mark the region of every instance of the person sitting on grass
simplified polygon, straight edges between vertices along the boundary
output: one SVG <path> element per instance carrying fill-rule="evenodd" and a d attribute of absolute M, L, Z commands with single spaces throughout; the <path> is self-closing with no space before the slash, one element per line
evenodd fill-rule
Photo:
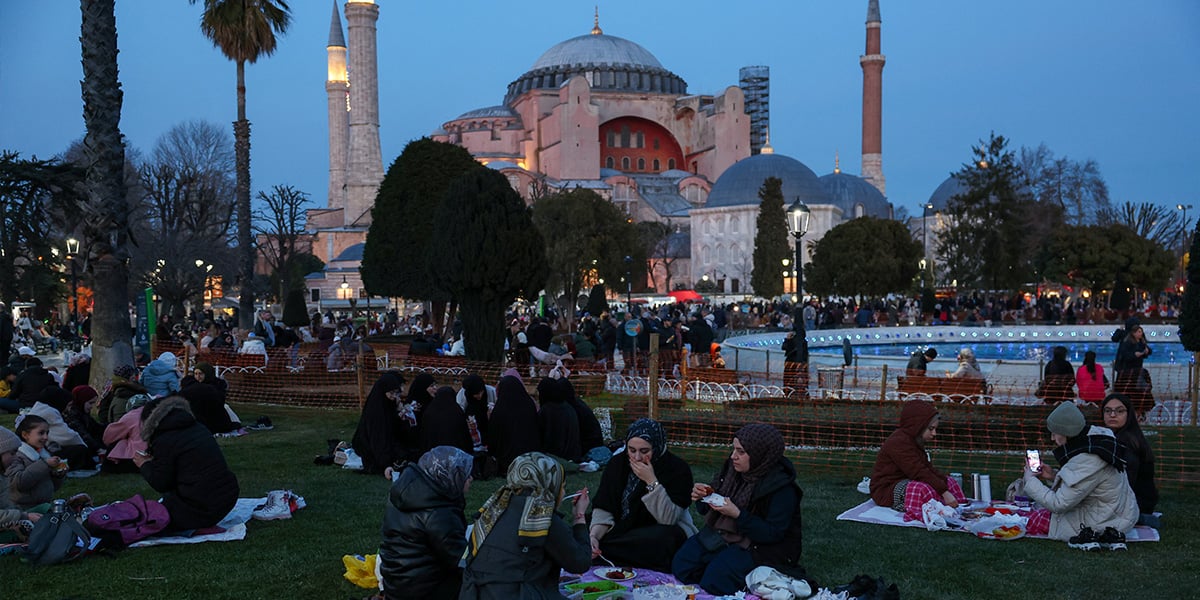
<path fill-rule="evenodd" d="M 49 425 L 45 419 L 28 413 L 19 417 L 16 426 L 16 433 L 22 441 L 13 460 L 5 467 L 5 474 L 9 482 L 8 489 L 10 500 L 14 505 L 23 510 L 36 509 L 36 512 L 45 512 L 45 505 L 53 501 L 55 492 L 62 486 L 68 467 L 60 458 L 51 454 L 46 447 L 49 441 Z"/>
<path fill-rule="evenodd" d="M 464 411 L 458 406 L 455 389 L 444 385 L 435 392 L 434 399 L 422 410 L 419 425 L 420 449 L 425 452 L 441 446 L 452 446 L 469 453 L 473 452 L 474 446 Z"/>
<path fill-rule="evenodd" d="M 239 487 L 236 475 L 231 471 L 219 446 L 209 431 L 193 417 L 187 400 L 178 395 L 150 401 L 143 407 L 141 417 L 141 435 L 148 445 L 146 452 L 134 453 L 133 460 L 149 485 L 162 494 L 161 502 L 170 516 L 168 531 L 183 532 L 215 526 L 232 510 L 238 499 Z"/>
<path fill-rule="evenodd" d="M 581 446 L 579 421 L 574 409 L 566 401 L 564 390 L 557 379 L 546 377 L 537 385 L 537 390 L 540 407 L 538 414 L 538 421 L 541 432 L 541 450 L 562 460 L 576 463 L 580 462 L 583 455 Z"/>
<path fill-rule="evenodd" d="M 707 503 L 698 504 L 698 510 L 705 519 L 704 529 L 687 540 L 673 558 L 672 573 L 684 584 L 698 584 L 706 591 L 715 595 L 731 594 L 743 588 L 746 576 L 758 565 L 767 565 L 793 577 L 804 575 L 800 562 L 802 540 L 801 503 L 803 492 L 796 482 L 796 469 L 784 455 L 784 442 L 781 433 L 774 426 L 758 423 L 743 426 L 734 436 L 732 453 L 711 485 L 694 484 L 690 494 L 690 500 L 700 501 L 714 495 Z"/>
<path fill-rule="evenodd" d="M 125 403 L 128 409 L 117 421 L 105 427 L 102 440 L 109 450 L 101 464 L 102 472 L 110 474 L 140 472 L 133 459 L 137 453 L 146 451 L 147 445 L 141 436 L 141 416 L 144 405 L 151 400 L 150 395 L 142 393 L 130 397 Z"/>
<path fill-rule="evenodd" d="M 419 443 L 415 419 L 402 401 L 404 378 L 395 372 L 384 372 L 370 389 L 352 440 L 353 450 L 363 459 L 363 473 L 377 474 L 394 465 L 408 460 L 414 456 Z"/>
<path fill-rule="evenodd" d="M 100 423 L 106 425 L 117 422 L 130 409 L 129 401 L 133 396 L 141 394 L 149 395 L 147 389 L 138 382 L 139 374 L 137 368 L 131 365 L 119 365 L 113 369 L 113 377 L 107 390 L 102 394 L 97 416 Z"/>
<path fill-rule="evenodd" d="M 38 400 L 27 414 L 42 417 L 49 425 L 49 439 L 46 447 L 52 454 L 67 461 L 73 470 L 90 470 L 95 468 L 95 451 L 87 446 L 82 437 L 67 424 L 63 415 L 72 399 L 71 394 L 56 385 L 44 388 Z"/>
<path fill-rule="evenodd" d="M 22 443 L 20 438 L 7 428 L 0 427 L 0 544 L 11 543 L 25 540 L 32 529 L 32 525 L 38 521 L 41 515 L 37 513 L 27 512 L 15 505 L 9 493 L 9 482 L 6 473 L 8 468 L 15 460 Z"/>
<path fill-rule="evenodd" d="M 541 449 L 541 433 L 539 428 L 538 407 L 528 392 L 515 369 L 508 369 L 497 383 L 497 398 L 494 410 L 490 413 L 487 437 L 484 438 L 490 454 L 496 458 L 497 464 L 501 472 L 506 472 L 510 463 L 518 456 Z"/>
<path fill-rule="evenodd" d="M 469 540 L 460 600 L 540 599 L 561 598 L 558 588 L 560 572 L 583 573 L 591 566 L 591 556 L 586 519 L 589 498 L 586 488 L 573 500 L 571 526 L 556 513 L 564 494 L 565 473 L 561 462 L 545 454 L 534 452 L 520 455 L 509 465 L 506 481 L 479 509 Z"/>
<path fill-rule="evenodd" d="M 177 358 L 172 352 L 163 352 L 143 370 L 141 377 L 141 383 L 152 397 L 164 397 L 179 391 L 180 387 L 180 376 L 176 370 Z"/>
<path fill-rule="evenodd" d="M 1136 497 L 1139 510 L 1138 525 L 1145 525 L 1158 529 L 1160 525 L 1159 517 L 1154 513 L 1160 495 L 1155 480 L 1155 459 L 1154 454 L 1137 421 L 1131 399 L 1127 396 L 1113 393 L 1104 400 L 1102 412 L 1104 425 L 1113 431 L 1118 441 L 1125 449 L 1126 468 L 1125 472 Z"/>
<path fill-rule="evenodd" d="M 1067 542 L 1074 549 L 1093 550 L 1105 545 L 1114 549 L 1124 549 L 1125 534 L 1135 526 L 1138 516 L 1137 498 L 1124 473 L 1125 459 L 1112 430 L 1101 427 L 1089 427 L 1080 409 L 1073 402 L 1062 402 L 1050 413 L 1046 422 L 1055 446 L 1053 454 L 1060 467 L 1057 471 L 1044 463 L 1039 472 L 1033 472 L 1026 463 L 1023 475 L 1024 494 L 1041 507 L 1030 515 L 1027 524 L 1027 533 Z M 1052 482 L 1048 488 L 1038 478 Z"/>
<path fill-rule="evenodd" d="M 922 506 L 930 500 L 937 500 L 952 508 L 967 500 L 956 480 L 933 468 L 926 446 L 936 437 L 940 418 L 933 403 L 917 400 L 905 401 L 900 415 L 899 428 L 886 439 L 877 456 L 870 480 L 870 495 L 877 505 L 892 508 L 904 514 L 906 520 L 923 520 Z"/>
<path fill-rule="evenodd" d="M 590 528 L 593 558 L 601 556 L 622 565 L 647 568 L 662 572 L 670 572 L 671 559 L 687 538 L 697 532 L 690 511 L 690 493 L 694 483 L 691 469 L 685 461 L 667 450 L 665 432 L 659 422 L 643 417 L 630 425 L 625 442 L 624 454 L 616 454 L 604 469 L 596 495 Z"/>
<path fill-rule="evenodd" d="M 388 502 L 381 529 L 382 541 L 379 550 L 379 567 L 384 599 L 419 598 L 433 600 L 452 600 L 458 598 L 462 580 L 462 569 L 458 566 L 466 547 L 465 495 L 470 488 L 473 459 L 470 454 L 451 446 L 439 446 L 423 454 L 416 464 L 407 463 L 397 472 L 388 496 Z"/>

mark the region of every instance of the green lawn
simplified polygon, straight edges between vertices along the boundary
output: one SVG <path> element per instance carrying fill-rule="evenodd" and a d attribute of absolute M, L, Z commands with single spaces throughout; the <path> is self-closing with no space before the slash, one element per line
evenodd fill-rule
<path fill-rule="evenodd" d="M 0 597 L 27 600 L 58 598 L 97 599 L 124 598 L 296 598 L 335 599 L 362 598 L 370 593 L 342 579 L 342 554 L 375 552 L 388 481 L 311 463 L 314 456 L 325 452 L 326 438 L 350 439 L 357 415 L 351 411 L 237 405 L 237 413 L 250 420 L 264 414 L 273 418 L 275 430 L 220 442 L 246 496 L 264 495 L 270 489 L 289 488 L 304 496 L 309 505 L 290 520 L 249 523 L 245 541 L 132 549 L 110 556 L 89 557 L 75 564 L 33 569 L 12 556 L 0 557 Z M 840 475 L 806 473 L 803 457 L 798 457 L 805 496 L 805 566 L 821 584 L 845 583 L 861 572 L 898 582 L 904 598 L 1088 598 L 1111 597 L 1192 598 L 1200 578 L 1195 568 L 1200 521 L 1193 500 L 1200 487 L 1168 490 L 1161 504 L 1167 526 L 1161 543 L 1132 544 L 1128 553 L 1085 553 L 1069 549 L 1065 544 L 1040 540 L 984 541 L 965 535 L 834 521 L 838 513 L 866 499 L 853 488 L 863 474 L 857 469 Z M 137 475 L 68 479 L 61 494 L 88 491 L 100 502 L 153 492 Z M 695 467 L 697 479 L 711 478 L 716 452 L 680 452 L 702 462 Z M 476 482 L 468 499 L 468 512 L 477 508 L 500 481 Z M 567 487 L 596 486 L 599 474 L 579 474 L 570 476 Z M 5 417 L 0 424 L 11 426 L 12 417 Z"/>

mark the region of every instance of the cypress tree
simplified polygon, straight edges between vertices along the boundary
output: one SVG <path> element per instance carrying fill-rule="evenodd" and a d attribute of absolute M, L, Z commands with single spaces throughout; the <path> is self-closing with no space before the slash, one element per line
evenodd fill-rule
<path fill-rule="evenodd" d="M 781 179 L 770 177 L 765 180 L 757 195 L 761 200 L 757 223 L 751 280 L 751 285 L 755 294 L 764 297 L 780 296 L 783 292 L 783 271 L 782 260 L 794 257 L 793 251 L 789 245 Z"/>

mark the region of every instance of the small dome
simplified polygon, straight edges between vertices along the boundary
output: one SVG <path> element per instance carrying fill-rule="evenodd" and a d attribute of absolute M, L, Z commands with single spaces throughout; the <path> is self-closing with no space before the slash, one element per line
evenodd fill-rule
<path fill-rule="evenodd" d="M 503 105 L 499 105 L 489 107 L 481 108 L 469 111 L 453 119 L 458 120 L 484 118 L 505 118 L 518 117 L 517 113 L 507 106 Z"/>
<path fill-rule="evenodd" d="M 930 197 L 927 203 L 932 205 L 931 211 L 936 212 L 946 212 L 949 200 L 953 197 L 964 193 L 968 191 L 967 187 L 955 176 L 951 175 L 937 187 Z M 925 212 L 920 209 L 919 213 Z"/>
<path fill-rule="evenodd" d="M 760 204 L 758 193 L 766 178 L 775 177 L 781 179 L 785 208 L 797 199 L 808 205 L 835 203 L 813 171 L 796 159 L 780 154 L 759 154 L 740 160 L 722 173 L 712 188 L 704 208 L 752 205 Z"/>
<path fill-rule="evenodd" d="M 659 69 L 663 68 L 660 62 L 647 50 L 638 44 L 619 37 L 601 34 L 585 34 L 562 42 L 550 48 L 538 58 L 530 69 L 531 71 L 546 68 L 593 64 L 624 65 Z"/>
<path fill-rule="evenodd" d="M 820 181 L 832 198 L 835 204 L 842 209 L 844 218 L 850 219 L 857 216 L 868 216 L 887 219 L 892 218 L 891 205 L 878 189 L 861 177 L 841 172 L 835 172 L 820 177 Z M 856 211 L 856 206 L 861 204 L 863 208 L 861 215 Z"/>
<path fill-rule="evenodd" d="M 362 261 L 365 243 L 357 243 L 348 247 L 339 254 L 332 262 L 351 261 Z"/>

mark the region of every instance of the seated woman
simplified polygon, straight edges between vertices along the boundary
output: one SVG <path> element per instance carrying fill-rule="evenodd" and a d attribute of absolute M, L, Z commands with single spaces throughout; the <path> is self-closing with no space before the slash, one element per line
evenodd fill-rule
<path fill-rule="evenodd" d="M 469 419 L 474 419 L 481 442 L 486 439 L 488 434 L 489 417 L 497 401 L 497 392 L 494 386 L 486 385 L 482 377 L 475 375 L 469 375 L 463 378 L 462 386 L 456 396 L 457 402 Z"/>
<path fill-rule="evenodd" d="M 71 390 L 71 400 L 63 414 L 63 419 L 70 428 L 77 433 L 93 454 L 106 448 L 102 441 L 104 427 L 92 417 L 92 412 L 100 402 L 99 394 L 95 389 L 87 385 L 79 385 Z"/>
<path fill-rule="evenodd" d="M 140 471 L 132 459 L 137 453 L 146 451 L 147 445 L 141 434 L 141 416 L 144 405 L 152 399 L 146 394 L 134 394 L 126 403 L 128 408 L 118 420 L 105 428 L 102 440 L 109 450 L 101 464 L 102 471 L 106 473 L 136 473 Z"/>
<path fill-rule="evenodd" d="M 438 389 L 433 400 L 422 410 L 419 422 L 420 447 L 423 453 L 440 446 L 451 446 L 469 453 L 473 452 L 474 447 L 464 411 L 457 405 L 455 389 L 445 386 Z"/>
<path fill-rule="evenodd" d="M 497 401 L 489 419 L 488 433 L 484 439 L 491 455 L 496 458 L 499 469 L 503 472 L 507 471 L 509 465 L 516 457 L 526 453 L 541 450 L 541 436 L 538 419 L 538 409 L 515 370 L 509 369 L 497 384 Z"/>
<path fill-rule="evenodd" d="M 1089 402 L 1099 403 L 1105 399 L 1106 391 L 1109 382 L 1102 365 L 1096 364 L 1096 355 L 1094 351 L 1089 350 L 1085 352 L 1083 363 L 1076 372 L 1075 381 L 1080 399 Z"/>
<path fill-rule="evenodd" d="M 390 490 L 381 532 L 383 539 L 379 549 L 379 567 L 384 597 L 389 600 L 405 598 L 427 598 L 433 600 L 452 600 L 458 598 L 462 580 L 462 571 L 459 564 L 466 547 L 465 495 L 470 487 L 473 460 L 470 454 L 449 446 L 439 446 L 425 453 L 415 465 L 410 463 L 400 470 Z"/>
<path fill-rule="evenodd" d="M 1113 549 L 1124 549 L 1124 534 L 1134 527 L 1138 518 L 1137 499 L 1124 473 L 1125 461 L 1118 449 L 1117 439 L 1109 428 L 1088 427 L 1081 411 L 1072 402 L 1063 402 L 1047 417 L 1047 427 L 1056 446 L 1053 453 L 1061 469 L 1057 471 L 1045 464 L 1036 474 L 1026 465 L 1023 476 L 1024 494 L 1043 508 L 1035 511 L 1028 519 L 1027 532 L 1034 535 L 1044 534 L 1052 539 L 1067 541 L 1070 547 L 1086 550 L 1098 549 L 1103 545 Z M 1039 477 L 1053 482 L 1049 488 L 1039 481 Z"/>
<path fill-rule="evenodd" d="M 1104 425 L 1113 431 L 1119 444 L 1125 447 L 1125 472 L 1137 500 L 1139 515 L 1137 524 L 1158 528 L 1160 524 L 1158 515 L 1154 515 L 1159 496 L 1155 480 L 1155 456 L 1137 421 L 1130 398 L 1120 394 L 1111 394 L 1104 401 L 1102 409 Z"/>
<path fill-rule="evenodd" d="M 187 400 L 177 395 L 148 402 L 141 411 L 141 435 L 148 445 L 146 453 L 134 453 L 133 460 L 149 485 L 162 494 L 161 502 L 170 516 L 169 531 L 187 531 L 215 526 L 231 511 L 238 499 L 239 485 L 236 476 L 229 468 L 219 446 L 209 431 L 193 417 Z"/>
<path fill-rule="evenodd" d="M 1068 349 L 1063 346 L 1055 346 L 1052 350 L 1052 358 L 1045 366 L 1043 379 L 1038 391 L 1042 392 L 1039 396 L 1048 404 L 1056 404 L 1060 402 L 1073 400 L 1075 396 L 1074 386 L 1075 382 L 1075 370 L 1067 359 Z"/>
<path fill-rule="evenodd" d="M 403 378 L 396 372 L 385 372 L 377 380 L 368 395 L 352 440 L 352 447 L 363 460 L 363 472 L 377 474 L 394 465 L 412 458 L 419 443 L 415 420 L 403 406 L 402 395 Z"/>
<path fill-rule="evenodd" d="M 803 493 L 796 481 L 796 471 L 790 460 L 783 455 L 784 443 L 779 431 L 768 424 L 751 424 L 743 426 L 734 436 L 732 453 L 711 485 L 694 484 L 689 498 L 697 502 L 713 493 L 720 495 L 724 501 L 697 505 L 705 520 L 704 528 L 685 542 L 672 560 L 672 573 L 684 584 L 698 584 L 706 591 L 715 595 L 731 594 L 744 587 L 746 575 L 757 566 L 766 565 L 792 576 L 801 576 L 803 571 L 799 564 L 802 541 L 801 502 Z"/>
<path fill-rule="evenodd" d="M 958 368 L 953 372 L 946 373 L 948 378 L 974 379 L 983 379 L 984 377 L 976 359 L 974 351 L 969 348 L 961 348 L 957 356 Z"/>
<path fill-rule="evenodd" d="M 933 403 L 917 400 L 905 401 L 900 415 L 899 426 L 884 442 L 877 457 L 870 480 L 870 493 L 875 504 L 905 513 L 905 520 L 923 520 L 922 508 L 927 501 L 935 499 L 952 508 L 967 500 L 956 480 L 933 468 L 926 447 L 936 436 L 940 418 Z"/>
<path fill-rule="evenodd" d="M 601 426 L 593 411 L 578 395 L 568 376 L 565 376 L 558 380 L 564 400 L 571 406 L 577 416 L 580 438 L 580 445 L 584 460 L 592 460 L 601 465 L 605 465 L 611 457 L 611 452 L 605 445 Z"/>
<path fill-rule="evenodd" d="M 549 455 L 534 452 L 518 456 L 508 468 L 506 483 L 489 498 L 480 509 L 470 536 L 460 599 L 559 598 L 558 585 L 560 570 L 581 574 L 591 566 L 591 555 L 585 514 L 589 504 L 586 487 L 573 501 L 571 526 L 555 513 L 562 498 L 565 475 L 562 465 Z"/>
<path fill-rule="evenodd" d="M 602 556 L 620 565 L 647 568 L 662 572 L 670 572 L 671 559 L 687 538 L 697 532 L 690 511 L 690 494 L 694 483 L 691 469 L 686 462 L 667 450 L 664 430 L 659 422 L 643 417 L 632 424 L 626 437 L 624 455 L 616 454 L 604 469 L 596 495 L 590 530 L 593 557 Z"/>
<path fill-rule="evenodd" d="M 583 457 L 580 438 L 579 421 L 574 409 L 566 402 L 564 390 L 557 379 L 547 378 L 542 379 L 537 388 L 540 405 L 538 421 L 541 432 L 541 450 L 565 461 L 579 462 Z"/>

